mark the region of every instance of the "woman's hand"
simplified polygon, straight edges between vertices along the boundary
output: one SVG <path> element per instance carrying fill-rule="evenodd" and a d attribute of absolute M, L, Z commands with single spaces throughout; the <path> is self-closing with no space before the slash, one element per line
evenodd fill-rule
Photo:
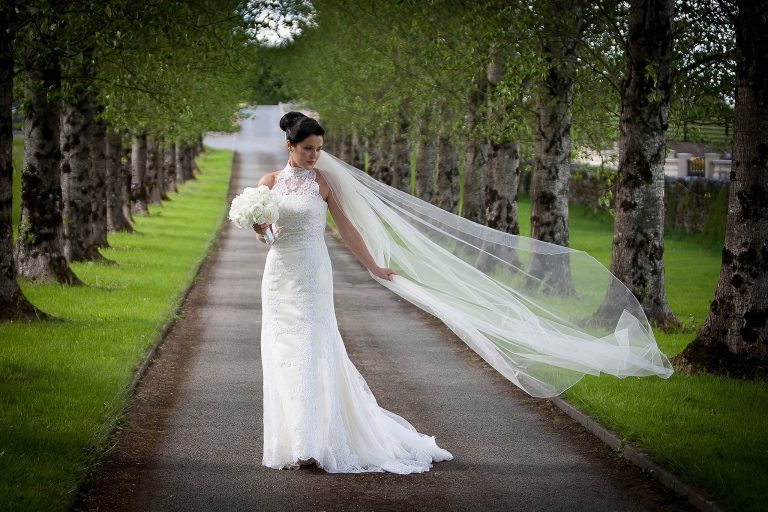
<path fill-rule="evenodd" d="M 252 227 L 259 237 L 259 239 L 263 241 L 264 234 L 267 229 L 269 225 L 267 224 L 253 224 Z"/>
<path fill-rule="evenodd" d="M 377 267 L 371 270 L 371 272 L 378 277 L 383 279 L 392 280 L 392 276 L 397 274 L 394 269 L 387 267 Z"/>

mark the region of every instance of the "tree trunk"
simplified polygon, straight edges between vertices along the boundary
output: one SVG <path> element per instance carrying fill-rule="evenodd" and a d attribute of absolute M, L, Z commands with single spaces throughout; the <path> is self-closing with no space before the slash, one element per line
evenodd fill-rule
<path fill-rule="evenodd" d="M 143 133 L 133 137 L 132 145 L 131 164 L 131 191 L 132 213 L 143 215 L 149 215 L 148 204 L 149 200 L 146 176 L 147 164 L 147 135 Z"/>
<path fill-rule="evenodd" d="M 108 231 L 107 214 L 107 186 L 106 181 L 107 177 L 106 160 L 106 134 L 107 130 L 106 123 L 98 119 L 94 124 L 91 154 L 92 190 L 91 216 L 92 230 L 92 243 L 98 247 L 109 247 L 107 236 Z"/>
<path fill-rule="evenodd" d="M 392 157 L 391 178 L 391 186 L 405 192 L 410 192 L 410 160 L 409 149 L 410 145 L 408 140 L 397 134 L 392 142 L 392 149 L 393 153 Z"/>
<path fill-rule="evenodd" d="M 160 169 L 161 163 L 159 148 L 155 137 L 147 137 L 147 147 L 145 183 L 147 188 L 147 199 L 149 204 L 161 205 L 161 192 L 159 188 L 159 180 L 162 178 Z"/>
<path fill-rule="evenodd" d="M 157 156 L 158 163 L 157 186 L 159 192 L 161 201 L 165 201 L 169 200 L 167 178 L 166 174 L 167 170 L 165 163 L 165 149 L 168 144 L 164 139 L 160 138 L 158 139 Z"/>
<path fill-rule="evenodd" d="M 62 210 L 60 127 L 61 119 L 60 103 L 55 100 L 49 102 L 49 96 L 54 99 L 61 91 L 61 67 L 55 52 L 50 52 L 41 44 L 40 51 L 31 52 L 26 64 L 28 75 L 25 90 L 27 108 L 24 124 L 24 144 L 25 150 L 21 189 L 21 217 L 16 245 L 17 274 L 35 282 L 55 282 L 72 285 L 83 284 L 72 271 L 64 255 L 64 230 Z"/>
<path fill-rule="evenodd" d="M 520 175 L 520 142 L 493 143 L 489 143 L 487 171 L 484 195 L 486 199 L 484 214 L 485 225 L 504 232 L 519 235 L 517 192 Z M 483 242 L 483 248 L 501 257 L 516 267 L 522 267 L 516 252 L 513 248 L 496 246 Z M 474 266 L 486 272 L 491 270 L 498 260 L 489 256 L 486 252 L 481 252 Z"/>
<path fill-rule="evenodd" d="M 673 359 L 676 367 L 696 371 L 705 371 L 726 374 L 733 377 L 768 379 L 768 219 L 768 52 L 768 9 L 763 2 L 737 1 L 735 28 L 737 46 L 736 63 L 736 94 L 733 161 L 730 179 L 728 214 L 719 283 L 706 322 L 692 343 Z"/>
<path fill-rule="evenodd" d="M 175 149 L 175 157 L 176 179 L 177 184 L 180 185 L 185 183 L 184 168 L 184 159 L 183 142 L 177 140 L 174 145 Z"/>
<path fill-rule="evenodd" d="M 132 214 L 132 202 L 131 197 L 133 169 L 132 168 L 132 144 L 125 144 L 126 138 L 131 139 L 130 135 L 124 134 L 121 138 L 122 143 L 121 150 L 120 166 L 121 186 L 120 194 L 123 207 L 123 216 L 133 225 L 134 220 Z"/>
<path fill-rule="evenodd" d="M 581 29 L 581 0 L 571 0 L 560 7 L 570 13 L 567 19 L 554 22 L 546 16 L 541 49 L 549 67 L 546 75 L 539 81 L 536 104 L 536 123 L 534 137 L 534 161 L 531 190 L 531 237 L 543 241 L 569 247 L 568 198 L 570 164 L 572 108 L 574 91 L 578 42 Z M 551 290 L 558 294 L 569 295 L 575 293 L 571 277 L 569 255 L 565 253 L 558 258 L 532 253 L 528 271 L 530 275 L 552 286 Z"/>
<path fill-rule="evenodd" d="M 488 151 L 488 145 L 486 140 L 475 133 L 477 127 L 481 121 L 480 116 L 487 99 L 487 91 L 488 85 L 486 68 L 479 77 L 474 88 L 469 96 L 465 117 L 468 137 L 464 153 L 463 171 L 463 191 L 461 213 L 463 217 L 478 223 L 483 223 L 484 199 L 483 195 Z"/>
<path fill-rule="evenodd" d="M 12 123 L 13 74 L 14 70 L 13 45 L 15 18 L 15 1 L 7 0 L 0 4 L 0 320 L 46 316 L 31 304 L 24 296 L 17 282 L 15 260 L 13 254 L 12 207 L 13 189 L 12 184 L 13 180 L 12 153 L 13 142 Z"/>
<path fill-rule="evenodd" d="M 194 172 L 194 165 L 191 147 L 189 143 L 186 140 L 176 143 L 176 161 L 177 183 L 181 184 L 189 180 L 196 179 Z"/>
<path fill-rule="evenodd" d="M 184 175 L 185 180 L 191 180 L 196 179 L 196 167 L 193 154 L 193 146 L 188 142 L 186 140 L 182 146 L 183 150 L 183 158 L 182 160 L 183 164 L 182 171 Z"/>
<path fill-rule="evenodd" d="M 164 175 L 166 182 L 166 190 L 173 193 L 177 192 L 176 182 L 177 178 L 176 161 L 176 145 L 171 141 L 166 141 L 164 148 Z"/>
<path fill-rule="evenodd" d="M 437 161 L 435 194 L 432 198 L 432 203 L 437 206 L 445 210 L 455 214 L 458 212 L 459 194 L 459 156 L 456 149 L 445 132 L 441 131 L 437 137 L 437 144 L 436 153 Z"/>
<path fill-rule="evenodd" d="M 350 163 L 355 167 L 362 170 L 364 169 L 364 159 L 365 147 L 363 143 L 362 145 L 357 129 L 352 134 L 351 142 L 352 146 L 352 160 Z"/>
<path fill-rule="evenodd" d="M 517 193 L 521 171 L 520 166 L 520 141 L 489 144 L 488 163 L 488 171 L 485 192 L 486 199 L 485 218 L 485 224 L 495 229 L 519 236 Z"/>
<path fill-rule="evenodd" d="M 376 154 L 375 141 L 369 137 L 367 137 L 362 145 L 364 153 L 363 158 L 363 164 L 361 167 L 367 174 L 371 175 L 373 172 L 373 168 L 375 164 Z M 367 161 L 365 156 L 367 153 Z"/>
<path fill-rule="evenodd" d="M 667 302 L 664 280 L 664 165 L 666 154 L 666 134 L 672 89 L 672 21 L 674 10 L 674 0 L 633 0 L 630 5 L 627 60 L 628 64 L 627 75 L 623 83 L 623 102 L 620 122 L 619 159 L 611 271 L 635 294 L 651 322 L 665 329 L 679 324 Z M 602 308 L 613 309 L 612 290 L 608 291 Z"/>
<path fill-rule="evenodd" d="M 416 147 L 415 174 L 415 196 L 426 201 L 431 201 L 433 191 L 432 187 L 436 164 L 436 143 L 434 135 L 429 129 L 430 119 L 431 119 L 429 110 L 421 120 L 421 128 L 417 134 Z"/>
<path fill-rule="evenodd" d="M 391 186 L 410 194 L 411 166 L 411 146 L 409 138 L 409 132 L 410 128 L 409 123 L 405 115 L 401 112 L 395 133 L 393 134 L 392 151 L 392 177 Z"/>
<path fill-rule="evenodd" d="M 91 148 L 94 131 L 94 106 L 90 80 L 92 76 L 91 49 L 85 52 L 83 65 L 73 62 L 68 63 L 67 76 L 76 77 L 67 80 L 64 92 L 62 140 L 62 182 L 65 252 L 68 261 L 86 261 L 103 260 L 95 241 L 92 219 L 93 205 L 95 194 L 92 167 Z"/>
<path fill-rule="evenodd" d="M 128 197 L 124 193 L 125 188 L 122 157 L 123 153 L 122 138 L 119 133 L 108 130 L 106 138 L 106 185 L 107 225 L 109 232 L 115 232 L 124 231 L 133 232 L 133 228 L 129 220 L 125 215 L 126 210 L 129 210 Z"/>
<path fill-rule="evenodd" d="M 348 131 L 346 127 L 343 127 L 340 131 L 337 137 L 339 145 L 339 153 L 338 158 L 339 158 L 346 163 L 352 164 L 352 154 L 351 139 L 348 135 Z"/>
<path fill-rule="evenodd" d="M 380 131 L 380 134 L 374 142 L 374 164 L 372 168 L 372 174 L 378 180 L 388 185 L 392 185 L 392 135 L 385 129 Z"/>

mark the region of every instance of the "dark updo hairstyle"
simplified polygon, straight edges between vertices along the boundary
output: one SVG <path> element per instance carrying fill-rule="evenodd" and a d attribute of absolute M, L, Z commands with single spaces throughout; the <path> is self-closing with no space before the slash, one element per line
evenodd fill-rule
<path fill-rule="evenodd" d="M 296 145 L 311 135 L 315 135 L 324 136 L 325 132 L 324 128 L 313 118 L 307 116 L 300 112 L 292 111 L 285 114 L 281 119 L 279 123 L 280 128 L 286 133 L 286 137 L 292 144 Z"/>

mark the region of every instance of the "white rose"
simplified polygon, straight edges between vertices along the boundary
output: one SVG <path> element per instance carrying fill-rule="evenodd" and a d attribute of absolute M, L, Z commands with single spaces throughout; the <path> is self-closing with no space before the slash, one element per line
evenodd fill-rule
<path fill-rule="evenodd" d="M 272 203 L 265 206 L 264 213 L 266 220 L 267 218 L 267 223 L 273 223 L 277 220 L 278 212 L 278 206 Z"/>
<path fill-rule="evenodd" d="M 264 207 L 260 204 L 257 203 L 250 206 L 249 211 L 250 214 L 256 223 L 264 223 L 260 221 L 260 220 L 264 214 Z"/>

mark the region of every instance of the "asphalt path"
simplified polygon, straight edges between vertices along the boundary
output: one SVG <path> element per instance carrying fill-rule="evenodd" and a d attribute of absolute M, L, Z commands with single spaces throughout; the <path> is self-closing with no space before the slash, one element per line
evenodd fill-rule
<path fill-rule="evenodd" d="M 364 376 L 380 405 L 408 419 L 420 432 L 436 436 L 437 444 L 453 453 L 454 460 L 435 463 L 430 472 L 408 475 L 384 473 L 330 474 L 310 465 L 298 470 L 275 470 L 262 466 L 262 377 L 260 353 L 260 287 L 267 248 L 253 233 L 227 225 L 185 308 L 184 319 L 177 323 L 139 388 L 136 410 L 113 462 L 105 466 L 96 484 L 79 503 L 76 510 L 194 511 L 223 510 L 579 510 L 602 511 L 689 510 L 679 499 L 612 451 L 545 400 L 530 398 L 498 374 L 439 321 L 376 283 L 331 231 L 325 232 L 334 271 L 334 299 L 338 322 L 349 356 Z M 206 144 L 236 149 L 236 163 L 230 194 L 256 184 L 261 175 L 283 167 L 287 160 L 278 106 L 258 107 L 237 137 L 208 137 Z"/>

